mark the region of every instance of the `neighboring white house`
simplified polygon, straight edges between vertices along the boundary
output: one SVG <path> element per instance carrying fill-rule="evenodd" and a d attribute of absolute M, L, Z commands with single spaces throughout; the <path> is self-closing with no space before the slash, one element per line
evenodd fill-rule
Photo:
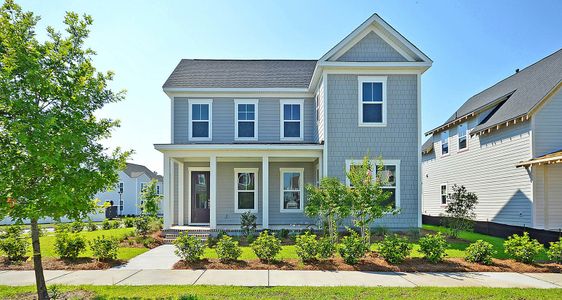
<path fill-rule="evenodd" d="M 108 202 L 117 207 L 117 213 L 120 215 L 139 215 L 141 212 L 140 206 L 142 202 L 141 195 L 141 191 L 151 180 L 156 179 L 158 180 L 157 189 L 158 193 L 162 193 L 163 176 L 159 175 L 142 165 L 127 163 L 125 170 L 119 172 L 119 182 L 115 189 L 97 194 L 96 198 L 100 199 L 100 203 Z"/>
<path fill-rule="evenodd" d="M 442 125 L 425 134 L 431 136 L 422 147 L 423 214 L 436 216 L 444 212 L 453 184 L 466 186 L 468 190 L 477 194 L 479 202 L 475 210 L 478 220 L 542 229 L 557 230 L 562 226 L 562 92 L 562 49 L 471 97 Z"/>

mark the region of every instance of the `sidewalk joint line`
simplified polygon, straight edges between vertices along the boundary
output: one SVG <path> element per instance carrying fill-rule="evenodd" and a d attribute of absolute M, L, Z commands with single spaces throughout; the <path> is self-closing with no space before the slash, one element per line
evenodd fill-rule
<path fill-rule="evenodd" d="M 53 280 L 57 279 L 72 273 L 76 272 L 77 271 L 70 271 L 68 272 L 63 274 L 52 278 L 47 280 L 45 280 L 45 282 L 49 282 Z"/>
<path fill-rule="evenodd" d="M 412 281 L 407 278 L 406 278 L 405 274 L 407 273 L 403 272 L 395 272 L 395 274 L 396 274 L 400 277 L 414 285 L 414 287 L 418 287 L 418 285 Z"/>
<path fill-rule="evenodd" d="M 536 277 L 520 272 L 517 272 L 520 274 L 533 279 L 543 282 L 547 283 L 560 287 L 562 287 L 562 285 L 560 285 L 554 282 L 552 282 L 548 280 L 540 279 Z"/>
<path fill-rule="evenodd" d="M 271 287 L 270 282 L 270 269 L 268 269 L 267 272 L 267 286 L 270 287 Z"/>
<path fill-rule="evenodd" d="M 195 285 L 198 281 L 203 275 L 205 272 L 206 274 L 207 269 L 204 269 L 203 271 L 196 279 L 191 285 Z"/>
<path fill-rule="evenodd" d="M 115 285 L 116 285 L 126 280 L 142 271 L 142 269 L 140 269 L 138 270 L 132 274 L 126 277 L 121 280 L 114 283 L 112 284 Z"/>

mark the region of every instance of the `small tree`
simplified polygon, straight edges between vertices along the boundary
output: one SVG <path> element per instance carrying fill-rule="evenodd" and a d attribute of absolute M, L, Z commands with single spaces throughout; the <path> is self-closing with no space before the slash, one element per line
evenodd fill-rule
<path fill-rule="evenodd" d="M 317 217 L 325 231 L 327 230 L 329 237 L 334 243 L 337 242 L 337 230 L 341 221 L 345 218 L 349 216 L 351 206 L 346 187 L 339 179 L 331 177 L 326 177 L 321 180 L 319 187 L 309 184 L 306 186 L 307 196 L 307 203 L 305 209 L 305 214 L 310 217 Z"/>
<path fill-rule="evenodd" d="M 257 216 L 248 211 L 241 214 L 240 219 L 241 225 L 241 229 L 245 237 L 247 238 L 254 234 L 255 231 L 257 226 L 256 222 L 257 218 Z"/>
<path fill-rule="evenodd" d="M 445 224 L 449 229 L 449 236 L 457 237 L 460 232 L 464 230 L 472 230 L 475 217 L 474 209 L 478 201 L 478 197 L 474 193 L 467 191 L 466 187 L 461 185 L 461 186 L 454 185 L 452 188 L 453 192 L 449 194 L 449 201 L 445 210 L 446 218 Z"/>
<path fill-rule="evenodd" d="M 141 192 L 141 199 L 144 201 L 140 207 L 142 209 L 142 213 L 151 217 L 157 217 L 158 212 L 160 203 L 162 199 L 162 195 L 158 194 L 157 190 L 158 180 L 154 179 L 147 184 Z"/>
<path fill-rule="evenodd" d="M 394 214 L 398 212 L 393 203 L 388 202 L 392 195 L 391 192 L 383 190 L 382 186 L 387 185 L 389 180 L 383 176 L 385 169 L 381 158 L 378 159 L 376 171 L 374 175 L 375 168 L 368 156 L 365 156 L 361 164 L 357 165 L 352 165 L 347 175 L 348 179 L 352 186 L 348 191 L 352 206 L 351 213 L 354 218 L 354 224 L 360 228 L 361 236 L 366 243 L 370 244 L 370 225 L 377 219 L 381 218 L 386 214 L 390 213 Z"/>

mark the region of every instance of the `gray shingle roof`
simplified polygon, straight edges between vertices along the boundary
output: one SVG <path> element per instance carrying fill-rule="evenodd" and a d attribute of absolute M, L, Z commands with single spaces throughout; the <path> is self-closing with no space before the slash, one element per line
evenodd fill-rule
<path fill-rule="evenodd" d="M 162 88 L 308 88 L 310 82 L 317 62 L 317 60 L 236 60 L 182 59 L 164 84 Z"/>
<path fill-rule="evenodd" d="M 433 142 L 433 137 L 429 137 L 423 144 L 421 148 L 422 149 L 422 153 L 429 153 L 433 150 L 434 140 Z"/>
<path fill-rule="evenodd" d="M 152 181 L 152 179 L 156 179 L 159 181 L 163 181 L 163 177 L 162 176 L 157 174 L 146 167 L 145 166 L 131 163 L 126 163 L 126 168 L 124 171 L 129 177 L 134 178 L 141 176 L 142 174 L 146 174 Z"/>
<path fill-rule="evenodd" d="M 473 96 L 464 103 L 443 125 L 453 121 L 458 118 L 479 110 L 495 102 L 501 98 L 512 93 L 503 104 L 483 123 L 477 126 L 474 131 L 485 129 L 502 123 L 517 117 L 528 113 L 552 90 L 562 81 L 562 48 L 554 53 L 516 73 L 506 78 L 487 89 Z"/>

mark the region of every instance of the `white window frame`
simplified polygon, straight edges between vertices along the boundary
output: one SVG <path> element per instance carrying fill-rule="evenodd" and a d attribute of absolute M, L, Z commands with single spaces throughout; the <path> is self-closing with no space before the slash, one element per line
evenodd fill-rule
<path fill-rule="evenodd" d="M 192 141 L 211 141 L 212 139 L 212 106 L 213 100 L 211 99 L 188 99 L 189 111 L 188 128 L 189 126 L 189 140 Z M 209 125 L 208 132 L 208 137 L 193 137 L 193 128 L 192 111 L 193 113 L 192 105 L 194 104 L 208 104 L 209 106 L 208 127 Z"/>
<path fill-rule="evenodd" d="M 159 184 L 157 184 L 156 187 L 156 192 L 159 196 L 160 195 L 161 189 Z"/>
<path fill-rule="evenodd" d="M 259 168 L 234 168 L 234 213 L 243 213 L 247 212 L 256 213 L 258 212 L 259 184 Z M 239 209 L 238 202 L 238 192 L 250 192 L 250 190 L 238 190 L 238 173 L 254 173 L 254 182 L 255 180 L 254 187 L 254 209 Z"/>
<path fill-rule="evenodd" d="M 445 130 L 440 133 L 440 148 L 441 156 L 444 157 L 450 155 L 450 151 L 451 153 L 449 138 L 450 138 L 449 131 L 450 130 Z M 444 140 L 445 141 L 446 141 L 448 152 L 444 154 L 443 151 Z M 443 136 L 445 133 L 447 137 L 445 139 Z"/>
<path fill-rule="evenodd" d="M 148 184 L 148 182 L 140 182 L 140 190 L 141 194 L 143 190 Z"/>
<path fill-rule="evenodd" d="M 300 213 L 304 212 L 304 168 L 280 168 L 280 213 Z M 299 201 L 300 205 L 299 209 L 284 209 L 284 191 L 291 192 L 299 192 L 300 197 Z M 299 173 L 299 190 L 284 190 L 284 173 Z"/>
<path fill-rule="evenodd" d="M 457 138 L 458 146 L 458 152 L 467 151 L 469 147 L 468 142 L 469 142 L 468 137 L 468 126 L 467 122 L 465 122 L 458 125 L 457 132 L 458 140 Z M 466 147 L 464 148 L 460 148 L 460 141 L 462 136 L 461 135 L 461 127 L 465 125 L 464 136 L 466 140 Z"/>
<path fill-rule="evenodd" d="M 244 141 L 258 141 L 258 105 L 259 99 L 234 99 L 235 107 L 235 140 Z M 238 104 L 254 104 L 254 121 L 246 120 L 238 120 Z M 246 122 L 254 122 L 254 137 L 239 137 L 238 135 L 239 125 L 239 121 Z"/>
<path fill-rule="evenodd" d="M 358 127 L 387 127 L 387 76 L 359 76 L 358 79 Z M 382 122 L 363 122 L 363 83 L 382 83 Z M 379 104 L 376 102 L 365 102 L 365 104 Z"/>
<path fill-rule="evenodd" d="M 440 185 L 440 205 L 443 206 L 447 206 L 449 202 L 448 189 L 448 184 L 446 183 L 444 183 Z M 442 187 L 445 186 L 445 195 L 443 195 L 442 191 Z M 443 196 L 445 196 L 445 203 L 443 203 Z"/>
<path fill-rule="evenodd" d="M 117 193 L 119 193 L 123 194 L 124 192 L 124 182 L 120 181 L 118 184 L 117 189 Z"/>
<path fill-rule="evenodd" d="M 383 159 L 382 162 L 384 166 L 395 166 L 396 170 L 395 178 L 396 180 L 396 186 L 380 186 L 383 188 L 395 188 L 395 207 L 396 209 L 400 208 L 400 192 L 401 188 L 400 187 L 401 183 L 400 170 L 400 160 L 390 159 Z M 351 165 L 361 165 L 363 162 L 363 160 L 346 160 L 346 174 L 350 171 Z M 378 170 L 377 166 L 378 167 L 380 160 L 370 160 L 371 164 Z M 350 187 L 351 185 L 349 179 L 346 175 L 346 186 Z M 373 176 L 373 180 L 376 180 L 376 176 Z"/>
<path fill-rule="evenodd" d="M 281 99 L 280 102 L 280 140 L 285 141 L 304 141 L 304 99 Z M 300 137 L 284 137 L 284 122 L 298 122 L 295 120 L 284 121 L 284 105 L 287 104 L 300 105 L 300 120 L 298 121 L 300 124 Z"/>

